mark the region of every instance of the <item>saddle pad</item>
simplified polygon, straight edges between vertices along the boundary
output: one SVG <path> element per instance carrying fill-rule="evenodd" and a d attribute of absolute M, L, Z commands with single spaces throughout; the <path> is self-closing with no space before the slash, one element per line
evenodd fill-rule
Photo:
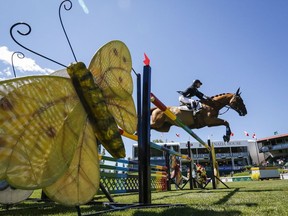
<path fill-rule="evenodd" d="M 184 105 L 182 105 L 178 107 L 180 108 L 178 109 L 185 111 L 192 111 L 192 109 L 188 109 L 188 107 Z"/>

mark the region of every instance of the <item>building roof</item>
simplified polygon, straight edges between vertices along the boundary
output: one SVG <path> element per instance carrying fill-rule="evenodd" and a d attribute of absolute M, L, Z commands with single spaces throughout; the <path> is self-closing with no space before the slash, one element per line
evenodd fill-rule
<path fill-rule="evenodd" d="M 283 134 L 277 135 L 272 136 L 259 139 L 256 141 L 259 142 L 266 141 L 275 139 L 279 138 L 288 137 L 288 132 L 287 134 Z"/>

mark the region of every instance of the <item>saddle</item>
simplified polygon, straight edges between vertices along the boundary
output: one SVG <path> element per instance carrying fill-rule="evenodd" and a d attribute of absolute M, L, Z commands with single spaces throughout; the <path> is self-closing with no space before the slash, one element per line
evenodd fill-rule
<path fill-rule="evenodd" d="M 193 107 L 192 109 L 191 104 L 187 104 L 182 102 L 180 102 L 180 107 L 179 105 L 180 110 L 189 111 L 193 112 L 191 111 L 193 111 Z"/>
<path fill-rule="evenodd" d="M 193 111 L 197 111 L 201 109 L 202 107 L 202 103 L 200 101 L 197 101 L 193 102 L 193 108 L 190 103 L 186 103 L 180 102 L 180 110 L 191 111 L 191 112 Z M 195 102 L 195 106 L 194 104 Z"/>

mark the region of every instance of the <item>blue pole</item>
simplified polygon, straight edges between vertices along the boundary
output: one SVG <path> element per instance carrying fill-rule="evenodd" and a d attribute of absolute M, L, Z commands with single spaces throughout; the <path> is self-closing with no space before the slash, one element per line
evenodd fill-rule
<path fill-rule="evenodd" d="M 150 157 L 150 104 L 151 82 L 151 68 L 149 65 L 145 65 L 143 69 L 143 80 L 142 103 L 142 111 L 141 122 L 140 126 L 142 131 L 137 135 L 141 137 L 138 137 L 139 155 L 139 198 L 140 203 L 147 205 L 151 204 L 151 180 Z"/>

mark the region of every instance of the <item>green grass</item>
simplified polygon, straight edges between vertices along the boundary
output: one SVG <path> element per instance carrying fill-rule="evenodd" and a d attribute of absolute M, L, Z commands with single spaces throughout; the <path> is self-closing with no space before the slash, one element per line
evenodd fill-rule
<path fill-rule="evenodd" d="M 267 180 L 263 181 L 258 181 L 236 182 L 226 183 L 231 189 L 227 189 L 221 184 L 219 189 L 214 190 L 210 188 L 203 190 L 200 189 L 188 190 L 188 186 L 185 190 L 173 190 L 170 192 L 152 192 L 152 204 L 171 204 L 171 207 L 155 208 L 130 209 L 123 211 L 118 211 L 104 214 L 102 215 L 145 216 L 156 215 L 175 216 L 206 215 L 221 216 L 226 215 L 230 216 L 241 215 L 259 215 L 263 216 L 268 215 L 278 216 L 279 215 L 283 216 L 288 215 L 287 201 L 288 195 L 288 180 Z M 36 202 L 33 200 L 29 200 L 11 207 L 7 211 L 3 205 L 0 209 L 0 215 L 63 215 L 68 216 L 73 215 L 77 215 L 77 211 L 72 207 L 66 207 L 52 203 Z M 136 203 L 138 200 L 138 194 L 130 194 L 126 195 L 117 195 L 113 196 L 116 202 L 123 203 Z M 100 205 L 86 205 L 81 207 L 81 214 L 85 214 L 98 212 L 107 208 Z M 103 201 L 107 202 L 107 199 L 103 196 L 96 196 L 96 201 Z M 35 198 L 40 197 L 40 191 L 35 191 L 32 196 Z M 182 206 L 174 207 L 173 204 L 182 204 Z"/>
<path fill-rule="evenodd" d="M 244 172 L 234 173 L 233 175 L 234 177 L 239 176 L 250 176 L 251 175 L 250 171 L 242 171 Z"/>

